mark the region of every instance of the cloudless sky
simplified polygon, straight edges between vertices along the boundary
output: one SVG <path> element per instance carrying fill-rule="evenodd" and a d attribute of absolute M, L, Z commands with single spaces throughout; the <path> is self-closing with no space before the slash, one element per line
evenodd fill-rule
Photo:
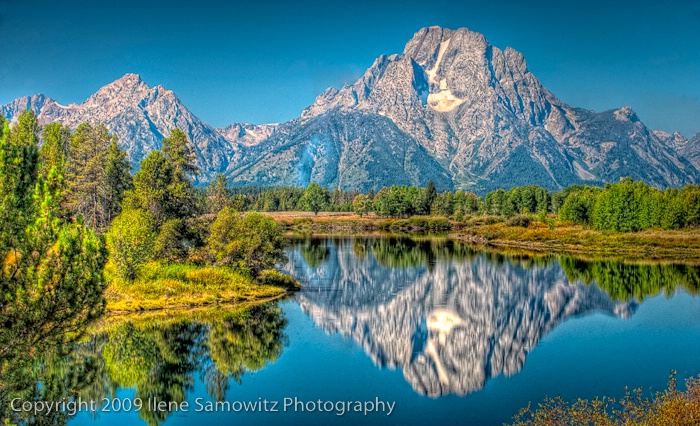
<path fill-rule="evenodd" d="M 0 0 L 0 105 L 22 96 L 41 92 L 64 104 L 83 101 L 101 87 L 129 72 L 138 73 L 151 86 L 160 84 L 174 91 L 191 111 L 214 127 L 236 122 L 283 122 L 298 116 L 325 88 L 354 82 L 379 54 L 401 53 L 404 45 L 421 27 L 436 25 L 452 28 L 465 27 L 485 34 L 490 43 L 500 48 L 510 46 L 524 53 L 531 71 L 559 98 L 572 105 L 601 111 L 630 104 L 649 127 L 668 131 L 679 130 L 689 137 L 700 130 L 700 0 L 648 1 L 641 0 L 487 1 L 304 1 L 116 0 Z"/>

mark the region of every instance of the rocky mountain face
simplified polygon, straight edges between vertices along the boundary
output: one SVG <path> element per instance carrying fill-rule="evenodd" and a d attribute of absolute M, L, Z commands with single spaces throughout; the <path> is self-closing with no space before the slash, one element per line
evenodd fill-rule
<path fill-rule="evenodd" d="M 232 165 L 227 172 L 230 180 L 238 184 L 255 183 L 261 185 L 290 185 L 306 187 L 310 182 L 318 182 L 330 188 L 340 187 L 347 190 L 356 189 L 363 191 L 394 185 L 407 185 L 426 186 L 431 179 L 439 190 L 453 189 L 450 176 L 428 152 L 409 135 L 402 131 L 388 118 L 374 114 L 350 113 L 342 111 L 332 111 L 327 114 L 316 116 L 306 120 L 295 120 L 279 126 L 273 135 L 245 151 L 245 155 Z"/>
<path fill-rule="evenodd" d="M 128 74 L 103 87 L 81 104 L 61 105 L 47 97 L 40 95 L 18 99 L 2 108 L 2 113 L 10 119 L 15 118 L 22 110 L 30 108 L 36 112 L 41 124 L 54 121 L 62 122 L 75 129 L 81 122 L 104 123 L 110 131 L 117 134 L 119 145 L 127 151 L 133 170 L 138 170 L 139 163 L 152 149 L 160 149 L 162 139 L 168 136 L 175 127 L 185 132 L 192 144 L 198 166 L 202 169 L 201 181 L 206 181 L 216 173 L 225 171 L 229 165 L 230 161 L 240 154 L 241 144 L 227 140 L 215 129 L 204 123 L 187 109 L 173 92 L 160 86 L 150 87 L 136 74 Z"/>
<path fill-rule="evenodd" d="M 81 121 L 104 122 L 118 137 L 136 169 L 139 161 L 176 127 L 185 131 L 192 142 L 204 183 L 217 173 L 225 172 L 233 185 L 307 185 L 311 180 L 327 187 L 364 190 L 393 184 L 424 185 L 432 179 L 439 189 L 465 189 L 481 194 L 490 190 L 528 184 L 556 189 L 575 183 L 602 184 L 627 176 L 661 187 L 700 182 L 700 144 L 674 135 L 649 130 L 629 106 L 599 113 L 569 106 L 548 91 L 528 69 L 523 55 L 510 48 L 502 50 L 489 44 L 483 35 L 464 28 L 454 30 L 432 27 L 419 30 L 399 54 L 379 57 L 358 81 L 341 89 L 329 88 L 295 120 L 279 125 L 234 124 L 216 130 L 190 113 L 173 92 L 160 86 L 150 87 L 132 73 L 102 88 L 82 104 L 64 106 L 42 95 L 22 98 L 2 107 L 2 112 L 11 119 L 26 107 L 36 110 L 42 122 L 58 120 L 76 127 Z"/>
<path fill-rule="evenodd" d="M 391 119 L 399 129 L 412 136 L 451 175 L 455 187 L 479 192 L 522 184 L 535 184 L 554 189 L 574 183 L 597 183 L 615 181 L 624 176 L 642 179 L 656 186 L 676 186 L 698 181 L 700 174 L 691 164 L 646 127 L 629 107 L 598 113 L 568 106 L 545 88 L 528 69 L 523 55 L 509 47 L 503 51 L 489 44 L 481 34 L 464 29 L 453 30 L 432 27 L 419 30 L 407 44 L 402 55 L 380 56 L 357 82 L 340 90 L 328 89 L 302 115 L 302 119 L 309 119 L 335 111 L 380 115 Z"/>
<path fill-rule="evenodd" d="M 698 132 L 689 140 L 685 140 L 685 143 L 677 144 L 676 147 L 681 156 L 682 156 L 692 163 L 694 166 L 700 170 L 700 132 Z"/>
<path fill-rule="evenodd" d="M 545 266 L 526 265 L 513 261 L 496 262 L 482 253 L 463 258 L 457 256 L 431 259 L 431 250 L 424 247 L 408 247 L 413 254 L 423 251 L 425 263 L 405 263 L 406 256 L 397 257 L 398 261 L 390 261 L 375 241 L 359 241 L 337 239 L 326 241 L 324 262 L 310 262 L 303 243 L 288 250 L 289 261 L 284 268 L 302 283 L 303 289 L 297 296 L 300 305 L 318 326 L 330 333 L 339 333 L 352 339 L 363 348 L 377 366 L 384 368 L 400 368 L 405 378 L 418 393 L 433 396 L 452 394 L 462 395 L 481 389 L 489 378 L 501 375 L 511 376 L 522 370 L 527 355 L 548 332 L 570 317 L 595 312 L 602 312 L 624 318 L 631 316 L 637 306 L 635 302 L 614 303 L 607 294 L 595 286 L 569 282 L 561 268 L 556 263 Z"/>
<path fill-rule="evenodd" d="M 247 123 L 234 123 L 222 128 L 218 128 L 217 131 L 227 140 L 231 143 L 241 145 L 248 147 L 256 145 L 269 137 L 274 133 L 278 126 L 278 124 L 266 124 L 258 125 Z"/>

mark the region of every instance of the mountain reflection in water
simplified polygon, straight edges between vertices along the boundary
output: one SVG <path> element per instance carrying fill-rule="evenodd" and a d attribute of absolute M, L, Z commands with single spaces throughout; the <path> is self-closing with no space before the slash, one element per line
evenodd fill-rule
<path fill-rule="evenodd" d="M 593 262 L 551 257 L 506 256 L 476 251 L 465 244 L 443 239 L 414 240 L 403 238 L 294 238 L 287 252 L 289 260 L 283 269 L 302 282 L 303 289 L 297 296 L 302 309 L 325 331 L 352 337 L 379 367 L 400 368 L 405 378 L 418 393 L 433 396 L 452 394 L 462 395 L 481 389 L 489 378 L 501 375 L 511 376 L 522 369 L 527 355 L 543 336 L 570 317 L 598 312 L 627 319 L 634 313 L 643 294 L 680 284 L 697 289 L 697 269 L 683 269 L 680 278 L 673 274 L 672 267 L 660 265 L 624 265 L 613 262 Z M 607 292 L 592 283 L 597 279 L 610 287 Z M 683 282 L 689 275 L 691 283 Z"/>

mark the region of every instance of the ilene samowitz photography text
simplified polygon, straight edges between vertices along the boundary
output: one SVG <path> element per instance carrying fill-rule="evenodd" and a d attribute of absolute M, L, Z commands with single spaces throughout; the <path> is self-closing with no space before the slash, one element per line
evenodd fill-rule
<path fill-rule="evenodd" d="M 396 401 L 385 401 L 378 397 L 373 400 L 308 400 L 295 397 L 286 397 L 280 400 L 269 400 L 261 397 L 256 400 L 213 401 L 200 397 L 195 399 L 193 404 L 187 401 L 180 402 L 159 400 L 155 397 L 148 398 L 144 400 L 140 398 L 104 398 L 100 401 L 87 400 L 80 397 L 76 399 L 57 401 L 22 401 L 19 397 L 10 401 L 10 409 L 15 413 L 23 412 L 37 417 L 46 416 L 59 411 L 72 416 L 82 411 L 89 412 L 138 412 L 142 410 L 167 413 L 174 412 L 229 412 L 233 413 L 244 412 L 249 413 L 253 412 L 282 413 L 292 412 L 297 413 L 324 413 L 338 416 L 342 416 L 353 413 L 365 416 L 374 415 L 382 415 L 391 416 L 396 406 Z"/>

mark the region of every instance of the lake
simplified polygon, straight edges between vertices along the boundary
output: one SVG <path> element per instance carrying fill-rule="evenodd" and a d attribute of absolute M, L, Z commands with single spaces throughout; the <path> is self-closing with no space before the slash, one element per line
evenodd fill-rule
<path fill-rule="evenodd" d="M 596 395 L 623 396 L 625 387 L 642 387 L 645 396 L 665 388 L 671 369 L 682 379 L 700 374 L 700 300 L 697 296 L 699 269 L 688 265 L 630 263 L 607 259 L 601 260 L 482 251 L 465 244 L 440 238 L 370 237 L 292 238 L 287 249 L 288 261 L 281 268 L 302 282 L 303 290 L 286 300 L 252 308 L 214 309 L 111 322 L 79 346 L 73 354 L 49 367 L 66 382 L 82 382 L 81 397 L 99 402 L 97 412 L 81 411 L 69 420 L 69 425 L 108 424 L 291 424 L 450 424 L 497 425 L 507 421 L 524 405 L 541 402 L 546 395 L 588 399 Z M 106 400 L 111 411 L 102 411 Z"/>

